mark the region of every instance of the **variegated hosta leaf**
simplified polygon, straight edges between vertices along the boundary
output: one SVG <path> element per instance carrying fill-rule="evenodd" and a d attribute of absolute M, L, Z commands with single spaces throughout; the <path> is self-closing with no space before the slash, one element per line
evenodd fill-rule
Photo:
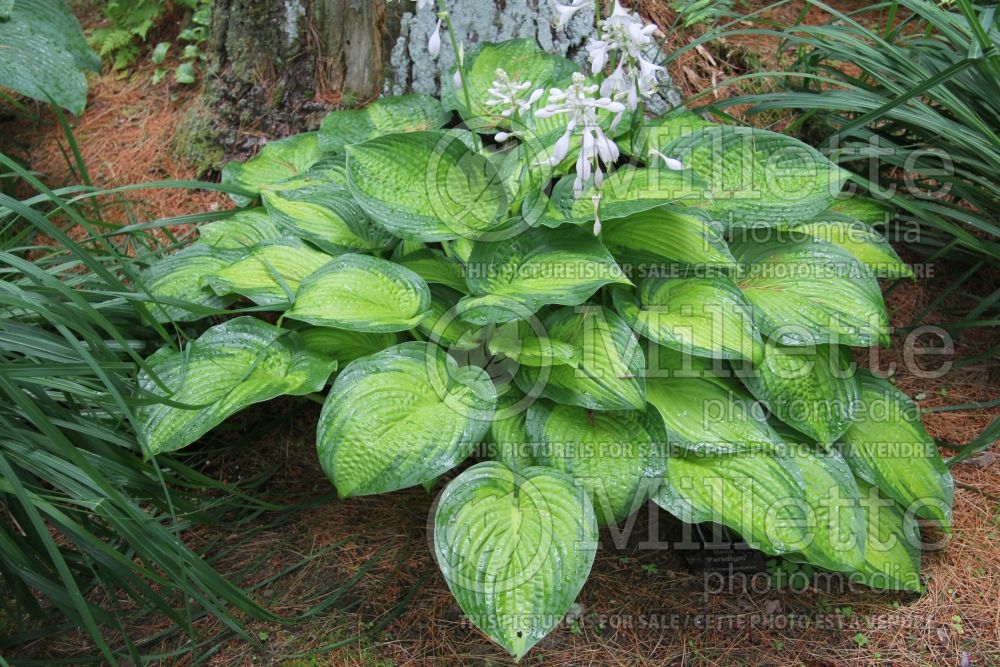
<path fill-rule="evenodd" d="M 279 240 L 283 235 L 265 209 L 261 208 L 243 210 L 228 218 L 201 226 L 198 230 L 200 242 L 218 249 L 240 249 L 249 248 L 263 242 Z"/>
<path fill-rule="evenodd" d="M 211 328 L 181 351 L 170 348 L 160 349 L 146 360 L 146 367 L 140 370 L 137 381 L 144 399 L 149 400 L 149 395 L 164 396 L 175 404 L 154 403 L 140 406 L 137 411 L 139 433 L 152 454 L 177 450 L 192 443 L 228 417 L 247 406 L 283 395 L 299 395 L 320 391 L 337 365 L 336 361 L 306 349 L 296 332 L 285 332 L 272 325 L 252 317 L 240 317 Z"/>
<path fill-rule="evenodd" d="M 640 158 L 655 163 L 659 158 L 654 154 L 650 154 L 650 149 L 662 152 L 665 147 L 681 137 L 706 127 L 710 127 L 716 124 L 706 120 L 694 113 L 682 108 L 677 108 L 660 117 L 646 120 L 634 134 L 632 153 Z"/>
<path fill-rule="evenodd" d="M 436 98 L 423 94 L 383 97 L 359 110 L 337 110 L 328 114 L 322 123 L 319 132 L 319 143 L 322 150 L 338 152 L 353 144 L 361 143 L 370 139 L 388 134 L 433 130 L 443 127 L 451 117 L 451 113 L 445 110 Z"/>
<path fill-rule="evenodd" d="M 736 268 L 736 263 L 723 237 L 721 227 L 697 209 L 686 210 L 674 207 L 660 207 L 654 210 L 634 214 L 622 219 L 609 221 L 604 226 L 602 240 L 616 257 L 622 262 L 659 265 L 674 264 L 697 267 L 701 269 L 730 271 Z"/>
<path fill-rule="evenodd" d="M 318 182 L 311 180 L 306 184 L 299 187 L 284 187 L 281 183 L 274 189 L 262 190 L 262 199 L 269 213 L 279 228 L 287 234 L 298 236 L 308 240 L 330 253 L 363 252 L 386 247 L 395 239 L 390 233 L 369 219 L 356 203 L 347 188 L 328 182 Z"/>
<path fill-rule="evenodd" d="M 314 325 L 373 332 L 401 331 L 413 328 L 427 315 L 430 304 L 430 291 L 425 282 L 412 271 L 387 260 L 363 255 L 345 254 L 333 259 L 303 281 L 296 294 L 292 308 L 285 314 L 291 319 L 304 321 Z"/>
<path fill-rule="evenodd" d="M 438 241 L 463 237 L 478 237 L 507 229 L 512 223 L 506 218 L 509 204 L 506 192 L 494 166 L 486 157 L 472 151 L 454 132 L 428 132 L 387 135 L 347 147 L 349 188 L 355 199 L 368 215 L 398 237 L 427 241 Z"/>
<path fill-rule="evenodd" d="M 702 377 L 648 377 L 646 383 L 646 398 L 661 417 L 671 443 L 679 447 L 703 453 L 737 453 L 747 446 L 764 452 L 779 450 L 782 444 L 781 438 L 767 422 L 760 406 L 742 391 L 705 371 Z"/>
<path fill-rule="evenodd" d="M 203 284 L 203 277 L 236 261 L 242 253 L 238 251 L 217 250 L 203 244 L 198 243 L 161 258 L 143 273 L 142 285 L 158 302 L 150 305 L 150 311 L 158 322 L 198 320 L 209 315 L 214 311 L 224 309 L 235 300 L 235 296 L 217 294 Z"/>
<path fill-rule="evenodd" d="M 665 147 L 662 152 L 682 162 L 686 168 L 693 170 L 708 187 L 700 203 L 689 199 L 684 202 L 704 208 L 729 224 L 763 226 L 808 220 L 831 205 L 850 174 L 836 165 L 812 147 L 792 137 L 750 127 L 716 125 L 699 129 L 680 137 Z"/>
<path fill-rule="evenodd" d="M 450 483 L 441 496 L 434 515 L 434 554 L 447 584 L 468 619 L 518 660 L 560 622 L 587 580 L 595 555 L 598 530 L 592 504 L 567 475 L 544 467 L 530 467 L 517 472 L 498 462 L 485 462 L 469 468 Z"/>
<path fill-rule="evenodd" d="M 583 230 L 552 230 L 528 229 L 511 239 L 490 243 L 477 242 L 467 263 L 467 281 L 472 294 L 463 304 L 463 317 L 475 323 L 504 322 L 529 316 L 546 304 L 573 305 L 582 304 L 602 286 L 612 283 L 631 284 L 623 275 L 608 250 L 591 234 Z M 523 308 L 497 308 L 494 304 L 511 301 Z"/>
<path fill-rule="evenodd" d="M 542 367 L 565 364 L 577 366 L 582 356 L 582 351 L 576 345 L 549 337 L 539 321 L 515 320 L 502 325 L 488 341 L 488 348 L 491 354 L 501 354 L 523 365 Z"/>
<path fill-rule="evenodd" d="M 257 156 L 245 162 L 231 161 L 223 169 L 221 179 L 223 184 L 231 186 L 240 191 L 232 197 L 240 205 L 244 205 L 253 199 L 265 188 L 303 173 L 319 161 L 321 157 L 317 133 L 311 131 L 268 143 Z"/>
<path fill-rule="evenodd" d="M 806 501 L 806 525 L 808 533 L 807 542 L 800 552 L 792 557 L 829 570 L 848 572 L 861 571 L 865 566 L 865 514 L 855 477 L 837 450 L 826 452 L 792 440 L 790 450 L 801 474 Z"/>
<path fill-rule="evenodd" d="M 893 248 L 883 236 L 864 222 L 848 219 L 840 214 L 825 211 L 808 221 L 793 225 L 789 229 L 790 234 L 799 234 L 838 245 L 863 263 L 876 277 L 885 278 L 913 277 L 914 273 L 910 267 L 900 259 Z"/>
<path fill-rule="evenodd" d="M 363 332 L 325 327 L 307 326 L 297 331 L 305 348 L 318 354 L 337 360 L 341 367 L 356 359 L 373 354 L 398 343 L 398 334 L 393 332 L 379 333 Z"/>
<path fill-rule="evenodd" d="M 683 448 L 674 448 L 668 461 L 664 482 L 653 498 L 656 503 L 682 520 L 691 523 L 711 522 L 725 525 L 738 533 L 753 547 L 773 555 L 801 551 L 809 542 L 805 508 L 808 504 L 801 474 L 794 458 L 779 448 L 775 449 L 744 445 L 729 452 L 708 455 Z"/>
<path fill-rule="evenodd" d="M 888 210 L 872 199 L 856 195 L 849 197 L 836 199 L 827 210 L 832 213 L 838 214 L 847 217 L 848 219 L 860 221 L 869 225 L 885 224 L 888 220 Z"/>
<path fill-rule="evenodd" d="M 595 412 L 579 407 L 554 404 L 539 400 L 528 409 L 527 430 L 536 446 L 535 457 L 539 464 L 567 473 L 588 493 L 601 525 L 618 523 L 637 510 L 657 487 L 666 465 L 665 438 L 661 428 L 644 412 L 629 411 Z"/>
<path fill-rule="evenodd" d="M 265 242 L 255 247 L 244 257 L 205 276 L 204 282 L 220 295 L 240 294 L 260 305 L 270 305 L 291 302 L 302 281 L 334 258 L 326 253 L 318 251 L 296 238 L 290 237 L 274 242 Z"/>
<path fill-rule="evenodd" d="M 529 220 L 535 226 L 557 227 L 564 224 L 592 224 L 596 216 L 594 201 L 597 197 L 599 217 L 605 222 L 660 208 L 701 191 L 694 185 L 697 177 L 690 173 L 671 170 L 664 167 L 637 168 L 626 166 L 609 174 L 599 192 L 592 184 L 578 197 L 574 191 L 575 178 L 572 174 L 558 181 L 546 201 L 544 193 L 527 194 L 524 209 L 534 211 L 535 215 Z"/>
<path fill-rule="evenodd" d="M 905 514 L 897 504 L 879 493 L 878 487 L 870 485 L 861 479 L 857 479 L 861 505 L 864 511 L 866 524 L 865 562 L 860 571 L 863 576 L 862 582 L 875 589 L 888 590 L 906 590 L 914 592 L 923 592 L 923 586 L 920 580 L 920 548 L 921 541 L 918 524 L 914 518 Z"/>
<path fill-rule="evenodd" d="M 440 284 L 463 293 L 467 293 L 468 289 L 462 264 L 455 260 L 449 258 L 439 251 L 428 248 L 423 248 L 414 252 L 404 254 L 395 259 L 396 262 L 420 275 L 429 284 Z"/>
<path fill-rule="evenodd" d="M 787 345 L 809 345 L 826 342 L 857 346 L 889 345 L 889 325 L 887 311 L 877 282 L 864 265 L 842 248 L 828 242 L 811 239 L 761 243 L 751 240 L 742 240 L 733 244 L 735 254 L 742 264 L 744 272 L 739 279 L 739 284 L 749 302 L 754 306 L 755 319 L 763 335 L 777 343 Z"/>
<path fill-rule="evenodd" d="M 644 410 L 646 403 L 644 370 L 645 362 L 643 351 L 634 335 L 625 322 L 615 312 L 596 306 L 589 306 L 582 309 L 567 307 L 552 312 L 542 321 L 551 339 L 567 343 L 581 350 L 579 361 L 573 365 L 566 364 L 543 368 L 526 365 L 520 367 L 516 379 L 521 389 L 530 395 L 540 395 L 562 404 L 579 406 L 595 410 Z"/>
<path fill-rule="evenodd" d="M 456 258 L 464 264 L 468 262 L 475 244 L 473 240 L 463 237 L 446 243 L 450 246 L 453 254 Z"/>
<path fill-rule="evenodd" d="M 942 461 L 934 440 L 923 427 L 916 405 L 904 394 L 890 383 L 863 371 L 859 376 L 861 395 L 861 407 L 852 423 L 842 437 L 844 455 L 856 476 L 879 487 L 879 491 L 919 517 L 938 521 L 950 531 L 954 486 L 952 476 Z"/>
<path fill-rule="evenodd" d="M 568 216 L 572 218 L 594 219 L 592 197 L 600 195 L 600 216 L 602 220 L 614 220 L 697 197 L 705 188 L 695 172 L 671 170 L 660 161 L 654 161 L 646 168 L 623 167 L 608 175 L 599 191 L 593 185 L 572 203 Z"/>
<path fill-rule="evenodd" d="M 648 278 L 640 281 L 637 292 L 624 288 L 616 288 L 612 294 L 616 309 L 636 332 L 657 343 L 693 354 L 721 358 L 759 361 L 763 356 L 763 344 L 753 319 L 752 308 L 746 301 L 738 287 L 727 276 L 712 276 L 693 278 Z"/>
<path fill-rule="evenodd" d="M 739 375 L 754 396 L 763 403 L 782 421 L 812 438 L 826 448 L 841 436 L 853 420 L 860 403 L 859 389 L 856 377 L 857 369 L 848 349 L 834 345 L 792 347 L 766 343 L 763 362 Z"/>
<path fill-rule="evenodd" d="M 498 396 L 495 415 L 487 432 L 488 458 L 498 461 L 515 470 L 520 470 L 535 465 L 533 441 L 526 429 L 527 410 L 535 400 L 527 397 L 514 386 L 510 384 L 504 393 Z"/>
<path fill-rule="evenodd" d="M 545 52 L 538 45 L 535 39 L 525 38 L 481 45 L 466 57 L 466 77 L 472 103 L 471 111 L 466 107 L 463 90 L 456 90 L 453 97 L 449 96 L 470 128 L 477 131 L 499 127 L 510 128 L 510 119 L 500 115 L 501 108 L 488 106 L 486 101 L 495 97 L 487 92 L 496 78 L 496 70 L 501 67 L 514 83 L 531 82 L 531 88 L 525 95 L 538 88 L 546 89 L 568 80 L 571 75 L 579 70 L 576 64 L 562 57 Z M 524 122 L 541 134 L 552 128 L 541 122 L 531 114 L 524 114 Z"/>
<path fill-rule="evenodd" d="M 480 346 L 486 334 L 482 326 L 470 324 L 459 317 L 456 307 L 463 295 L 455 290 L 440 284 L 430 285 L 431 299 L 427 314 L 416 328 L 431 341 L 452 349 L 470 350 Z"/>
<path fill-rule="evenodd" d="M 496 398 L 494 386 L 483 370 L 469 366 L 461 367 L 441 348 L 430 343 L 410 342 L 394 346 L 349 364 L 337 378 L 326 400 L 318 423 L 317 444 L 321 466 L 335 486 L 340 497 L 377 494 L 417 485 L 433 479 L 460 463 L 469 456 L 486 431 L 493 415 Z"/>

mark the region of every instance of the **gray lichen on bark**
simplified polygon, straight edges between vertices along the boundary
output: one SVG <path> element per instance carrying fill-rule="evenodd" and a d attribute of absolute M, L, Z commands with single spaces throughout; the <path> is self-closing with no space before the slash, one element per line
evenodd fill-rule
<path fill-rule="evenodd" d="M 556 15 L 552 0 L 505 0 L 501 2 L 481 0 L 447 0 L 447 4 L 458 38 L 468 50 L 478 43 L 500 41 L 517 38 L 534 38 L 544 50 L 563 55 L 588 68 L 585 44 L 595 33 L 592 11 L 581 11 L 563 27 L 553 28 Z M 401 94 L 406 92 L 439 93 L 442 85 L 453 85 L 451 77 L 455 61 L 447 36 L 442 27 L 443 49 L 435 60 L 427 51 L 428 40 L 435 28 L 437 17 L 436 10 L 426 9 L 415 13 L 407 13 L 402 17 L 399 36 L 391 53 L 387 73 L 386 93 Z M 669 77 L 665 72 L 661 76 L 659 91 L 646 107 L 653 113 L 659 114 L 680 103 L 679 95 L 671 85 Z M 654 61 L 662 57 L 653 52 Z"/>

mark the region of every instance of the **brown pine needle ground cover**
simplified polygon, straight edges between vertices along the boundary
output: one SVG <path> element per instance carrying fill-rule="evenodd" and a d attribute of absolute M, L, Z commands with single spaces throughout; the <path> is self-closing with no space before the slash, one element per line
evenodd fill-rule
<path fill-rule="evenodd" d="M 523 659 L 526 665 L 927 665 L 1000 665 L 1000 449 L 994 449 L 955 467 L 955 531 L 942 548 L 923 555 L 927 592 L 922 596 L 812 586 L 803 591 L 769 589 L 756 579 L 751 590 L 706 591 L 704 576 L 691 574 L 677 550 L 641 548 L 650 535 L 674 540 L 680 526 L 663 512 L 641 510 L 628 543 L 619 549 L 608 532 L 572 616 Z M 194 545 L 220 539 L 219 548 L 233 549 L 216 564 L 226 576 L 245 576 L 244 586 L 262 582 L 287 568 L 299 567 L 256 590 L 256 596 L 283 616 L 296 616 L 323 600 L 333 584 L 349 582 L 362 567 L 370 567 L 330 609 L 298 624 L 251 624 L 255 642 L 238 641 L 211 617 L 195 622 L 204 640 L 205 664 L 218 666 L 281 665 L 308 667 L 351 665 L 510 665 L 510 658 L 465 621 L 437 570 L 428 543 L 428 519 L 439 484 L 431 495 L 417 488 L 387 495 L 328 502 L 293 516 L 261 515 L 262 531 L 249 537 L 223 527 L 193 531 L 185 537 Z M 157 180 L 194 178 L 192 170 L 172 157 L 173 134 L 195 92 L 148 84 L 148 72 L 125 80 L 111 73 L 92 79 L 88 113 L 72 123 L 95 184 L 108 186 Z M 239 438 L 282 409 L 290 410 L 277 428 L 206 464 L 205 473 L 235 485 L 267 469 L 273 474 L 268 493 L 285 502 L 329 495 L 331 488 L 315 463 L 314 429 L 319 407 L 282 398 L 275 410 L 250 411 L 229 438 Z M 886 371 L 895 363 L 894 382 L 925 409 L 995 400 L 1000 394 L 1000 364 L 995 357 L 954 370 L 935 380 L 920 378 L 903 365 L 902 337 L 897 337 L 891 349 L 859 356 L 862 363 Z M 698 92 L 769 56 L 767 44 L 749 41 L 737 50 L 705 48 L 680 61 L 673 73 L 686 93 Z M 35 169 L 54 185 L 75 182 L 62 153 L 66 142 L 46 111 L 44 125 L 7 124 L 0 136 L 16 137 Z M 893 326 L 907 327 L 961 271 L 939 263 L 934 281 L 901 281 L 886 288 Z M 228 207 L 228 199 L 213 193 L 151 190 L 130 198 L 141 221 Z M 974 439 L 1000 412 L 996 409 L 924 413 L 924 422 L 934 437 L 960 444 Z M 84 637 L 70 632 L 55 640 L 23 647 L 22 655 L 63 658 L 91 651 Z M 933 359 L 934 363 L 977 355 L 999 343 L 996 332 L 979 328 L 958 335 L 953 356 Z M 991 293 L 998 283 L 996 273 L 983 273 L 966 290 L 971 295 Z M 130 629 L 136 637 L 152 637 L 170 625 L 153 617 Z M 663 1 L 641 3 L 643 11 L 664 26 L 673 20 Z M 953 319 L 944 306 L 937 306 L 922 321 L 937 324 Z M 187 645 L 173 637 L 145 648 L 171 652 Z M 158 664 L 183 666 L 196 663 L 192 656 L 163 658 Z M 794 16 L 802 5 L 793 2 L 781 11 Z M 400 615 L 395 608 L 409 593 L 413 597 Z M 948 309 L 969 305 L 949 298 Z M 370 637 L 370 630 L 386 621 L 383 631 Z M 833 3 L 849 9 L 860 3 Z M 683 44 L 684 33 L 669 36 Z"/>

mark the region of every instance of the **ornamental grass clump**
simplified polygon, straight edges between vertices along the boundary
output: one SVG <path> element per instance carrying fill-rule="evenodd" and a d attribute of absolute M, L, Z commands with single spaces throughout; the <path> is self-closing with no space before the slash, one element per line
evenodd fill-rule
<path fill-rule="evenodd" d="M 763 552 L 810 563 L 877 587 L 920 591 L 917 518 L 950 528 L 952 482 L 911 401 L 888 381 L 856 368 L 850 348 L 889 344 L 890 329 L 878 281 L 913 274 L 869 222 L 873 203 L 837 198 L 850 174 L 792 137 L 753 128 L 714 124 L 684 111 L 647 119 L 642 103 L 655 87 L 650 27 L 617 4 L 590 48 L 590 73 L 524 39 L 481 45 L 458 58 L 455 83 L 440 100 L 424 95 L 383 98 L 363 110 L 332 112 L 319 130 L 270 143 L 254 160 L 230 164 L 222 175 L 242 209 L 202 228 L 200 242 L 152 268 L 148 280 L 163 319 L 190 322 L 191 341 L 152 354 L 140 381 L 145 393 L 171 398 L 139 407 L 143 436 L 153 453 L 185 448 L 236 411 L 280 395 L 307 395 L 324 402 L 317 426 L 318 462 L 343 499 L 447 481 L 435 507 L 433 545 L 442 574 L 469 620 L 518 659 L 560 622 L 584 584 L 596 553 L 599 526 L 622 522 L 649 500 L 686 521 L 724 523 Z M 202 322 L 249 301 L 257 306 L 209 328 Z M 559 9 L 564 18 L 587 7 L 575 2 Z"/>

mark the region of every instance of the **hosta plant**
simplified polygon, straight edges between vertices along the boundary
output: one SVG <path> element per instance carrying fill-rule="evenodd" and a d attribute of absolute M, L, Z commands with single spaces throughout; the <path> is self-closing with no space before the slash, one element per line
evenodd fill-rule
<path fill-rule="evenodd" d="M 518 659 L 558 624 L 589 576 L 601 525 L 623 522 L 650 500 L 685 521 L 722 523 L 768 554 L 811 563 L 877 587 L 920 591 L 917 519 L 949 528 L 952 482 L 910 399 L 884 379 L 856 369 L 850 347 L 888 344 L 888 319 L 877 280 L 911 274 L 866 218 L 874 204 L 838 198 L 848 174 L 806 144 L 765 130 L 713 124 L 683 111 L 648 119 L 642 106 L 659 69 L 643 55 L 651 32 L 620 6 L 604 22 L 589 74 L 523 40 L 481 45 L 463 56 L 444 101 L 421 95 L 381 99 L 362 111 L 333 111 L 319 131 L 272 142 L 253 160 L 228 165 L 222 177 L 242 209 L 201 228 L 201 241 L 149 268 L 146 284 L 158 317 L 185 323 L 186 343 L 154 353 L 140 382 L 144 392 L 171 400 L 140 408 L 146 443 L 153 453 L 184 448 L 239 409 L 281 395 L 326 395 L 317 426 L 317 461 L 343 499 L 446 481 L 434 508 L 434 552 L 445 580 L 471 621 Z M 562 5 L 565 16 L 584 7 Z"/>

